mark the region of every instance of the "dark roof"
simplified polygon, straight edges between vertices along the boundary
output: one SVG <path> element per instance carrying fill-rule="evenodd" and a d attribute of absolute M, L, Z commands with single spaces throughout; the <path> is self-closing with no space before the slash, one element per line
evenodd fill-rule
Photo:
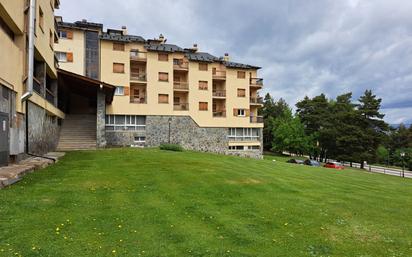
<path fill-rule="evenodd" d="M 67 22 L 58 22 L 58 26 L 61 27 L 71 28 L 86 29 L 95 29 L 102 30 L 103 28 L 103 24 L 97 23 L 88 22 L 84 21 L 77 21 L 73 23 Z"/>
<path fill-rule="evenodd" d="M 259 69 L 262 67 L 259 67 L 251 65 L 238 63 L 232 62 L 223 61 L 222 57 L 221 59 L 220 59 L 225 66 L 229 68 L 233 68 L 250 69 Z"/>
<path fill-rule="evenodd" d="M 112 34 L 104 33 L 99 36 L 99 38 L 103 40 L 117 41 L 124 42 L 142 42 L 142 43 L 146 42 L 144 38 L 140 36 L 130 35 L 126 35 Z"/>
<path fill-rule="evenodd" d="M 186 52 L 186 57 L 191 61 L 208 62 L 212 62 L 219 61 L 219 58 L 216 57 L 208 53 L 202 52 L 198 52 L 192 53 L 194 52 L 188 52 L 187 54 Z"/>
<path fill-rule="evenodd" d="M 146 44 L 145 47 L 148 51 L 152 51 L 169 52 L 180 52 L 184 53 L 185 51 L 184 49 L 176 45 L 170 44 Z"/>

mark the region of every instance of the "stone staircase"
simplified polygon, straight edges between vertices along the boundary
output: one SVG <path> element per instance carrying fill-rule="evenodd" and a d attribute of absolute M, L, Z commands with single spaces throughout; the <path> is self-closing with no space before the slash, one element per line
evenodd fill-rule
<path fill-rule="evenodd" d="M 96 115 L 82 115 L 72 114 L 70 115 L 66 115 L 61 128 L 59 141 L 57 149 L 58 151 L 62 151 L 85 150 L 96 149 Z"/>

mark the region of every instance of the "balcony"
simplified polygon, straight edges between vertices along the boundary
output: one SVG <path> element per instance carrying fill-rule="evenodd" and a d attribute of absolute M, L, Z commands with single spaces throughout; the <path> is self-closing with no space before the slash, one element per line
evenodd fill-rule
<path fill-rule="evenodd" d="M 131 61 L 140 62 L 146 62 L 147 60 L 147 52 L 142 52 L 134 50 L 130 51 L 130 59 Z"/>
<path fill-rule="evenodd" d="M 214 98 L 225 98 L 226 96 L 226 90 L 213 90 L 213 92 L 212 93 Z"/>
<path fill-rule="evenodd" d="M 179 71 L 188 71 L 189 67 L 189 62 L 188 62 L 183 59 L 174 59 L 173 62 L 173 69 Z"/>
<path fill-rule="evenodd" d="M 263 98 L 261 97 L 250 97 L 250 104 L 253 105 L 263 105 Z"/>
<path fill-rule="evenodd" d="M 53 92 L 46 88 L 46 100 L 53 105 L 55 105 L 56 101 L 55 103 L 55 96 Z"/>
<path fill-rule="evenodd" d="M 250 123 L 262 123 L 264 122 L 263 117 L 264 116 L 250 116 Z"/>
<path fill-rule="evenodd" d="M 260 88 L 264 87 L 263 86 L 263 79 L 261 78 L 250 78 L 250 86 Z"/>
<path fill-rule="evenodd" d="M 220 70 L 213 70 L 212 74 L 212 78 L 215 80 L 226 80 L 226 71 Z"/>
<path fill-rule="evenodd" d="M 131 71 L 130 74 L 130 79 L 131 81 L 135 81 L 146 82 L 147 80 L 147 78 L 146 73 L 139 72 L 135 72 Z"/>
<path fill-rule="evenodd" d="M 176 81 L 174 81 L 173 88 L 176 91 L 187 91 L 189 90 L 189 86 L 188 82 Z"/>
<path fill-rule="evenodd" d="M 146 97 L 139 96 L 135 95 L 131 95 L 130 98 L 130 103 L 140 104 L 144 104 L 148 103 L 146 101 Z"/>
<path fill-rule="evenodd" d="M 220 111 L 213 111 L 213 117 L 219 118 L 223 118 L 226 117 L 226 110 L 222 110 Z"/>
<path fill-rule="evenodd" d="M 174 110 L 177 111 L 188 111 L 189 109 L 189 103 L 174 103 Z"/>

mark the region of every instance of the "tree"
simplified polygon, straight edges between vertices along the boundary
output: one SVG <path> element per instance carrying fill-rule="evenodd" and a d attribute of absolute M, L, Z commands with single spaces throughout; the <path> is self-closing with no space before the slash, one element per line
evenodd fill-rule
<path fill-rule="evenodd" d="M 305 135 L 304 127 L 299 118 L 300 117 L 293 117 L 291 111 L 287 109 L 284 113 L 281 118 L 277 118 L 273 133 L 273 137 L 272 150 L 277 152 L 288 151 L 289 153 L 302 154 L 307 153 L 310 147 L 311 142 L 309 137 Z"/>
<path fill-rule="evenodd" d="M 373 94 L 371 90 L 366 90 L 363 96 L 359 98 L 360 105 L 359 103 L 357 110 L 360 116 L 358 122 L 361 129 L 361 133 L 359 142 L 361 143 L 362 147 L 359 157 L 361 164 L 361 168 L 363 168 L 364 161 L 372 162 L 374 159 L 376 151 L 378 147 L 381 143 L 385 137 L 385 133 L 388 129 L 388 125 L 382 120 L 384 116 L 380 111 L 382 99 L 378 98 Z"/>
<path fill-rule="evenodd" d="M 381 145 L 377 148 L 376 155 L 379 163 L 383 164 L 384 163 L 388 163 L 389 161 L 389 152 L 387 148 L 385 146 Z"/>

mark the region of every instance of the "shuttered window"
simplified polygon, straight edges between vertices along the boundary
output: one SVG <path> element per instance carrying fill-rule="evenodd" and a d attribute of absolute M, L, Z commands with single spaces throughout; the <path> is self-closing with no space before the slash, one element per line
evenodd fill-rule
<path fill-rule="evenodd" d="M 237 96 L 240 97 L 246 97 L 246 90 L 244 89 L 237 89 Z"/>
<path fill-rule="evenodd" d="M 199 63 L 199 70 L 202 71 L 208 71 L 208 64 L 206 63 Z"/>
<path fill-rule="evenodd" d="M 207 111 L 208 109 L 208 103 L 206 102 L 199 102 L 199 110 L 202 111 Z"/>
<path fill-rule="evenodd" d="M 158 53 L 158 61 L 166 61 L 167 63 L 168 59 L 168 54 L 164 53 Z"/>
<path fill-rule="evenodd" d="M 116 73 L 124 73 L 125 71 L 125 67 L 124 67 L 125 65 L 121 63 L 113 63 L 113 72 Z"/>
<path fill-rule="evenodd" d="M 199 90 L 208 90 L 208 81 L 199 81 Z"/>
<path fill-rule="evenodd" d="M 169 81 L 168 77 L 168 73 L 163 72 L 159 72 L 159 81 L 169 82 L 167 81 Z"/>
<path fill-rule="evenodd" d="M 123 43 L 114 42 L 113 45 L 113 50 L 116 51 L 125 51 L 125 44 Z"/>
<path fill-rule="evenodd" d="M 233 116 L 238 117 L 245 117 L 250 115 L 250 110 L 246 109 L 238 109 L 234 108 L 233 111 Z"/>
<path fill-rule="evenodd" d="M 67 62 L 73 62 L 73 53 L 71 52 L 67 52 L 69 53 L 66 53 L 67 58 Z"/>
<path fill-rule="evenodd" d="M 237 78 L 241 79 L 245 79 L 246 77 L 246 72 L 242 71 L 238 71 L 237 74 Z"/>
<path fill-rule="evenodd" d="M 159 94 L 158 97 L 158 102 L 161 103 L 167 103 L 165 104 L 169 103 L 169 98 L 168 94 Z"/>

